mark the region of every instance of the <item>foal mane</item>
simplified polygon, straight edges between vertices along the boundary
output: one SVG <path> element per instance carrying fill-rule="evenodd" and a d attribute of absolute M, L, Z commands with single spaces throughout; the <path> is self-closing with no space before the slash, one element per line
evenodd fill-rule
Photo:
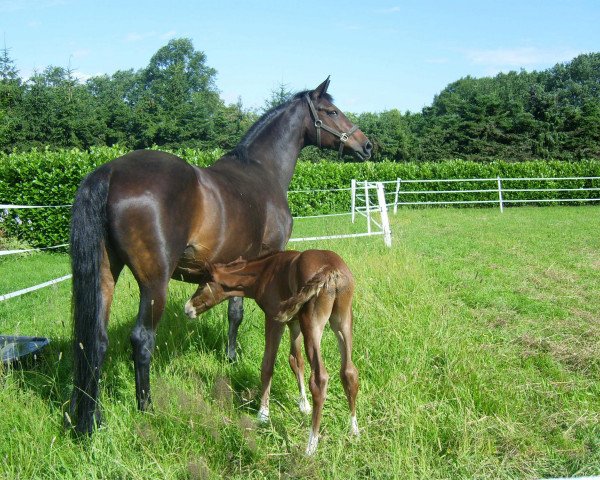
<path fill-rule="evenodd" d="M 227 155 L 238 159 L 243 164 L 248 164 L 252 162 L 248 154 L 248 148 L 263 131 L 271 127 L 275 120 L 295 102 L 299 99 L 302 103 L 306 103 L 306 94 L 310 94 L 313 90 L 305 90 L 295 94 L 287 101 L 270 109 L 261 116 L 249 129 L 240 141 Z M 325 93 L 320 96 L 333 104 L 333 98 L 329 93 Z"/>

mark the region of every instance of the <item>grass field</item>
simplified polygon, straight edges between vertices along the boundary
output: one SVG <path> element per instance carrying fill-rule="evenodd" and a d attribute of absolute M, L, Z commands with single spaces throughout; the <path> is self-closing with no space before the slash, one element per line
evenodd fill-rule
<path fill-rule="evenodd" d="M 101 385 L 105 424 L 90 440 L 75 440 L 62 429 L 62 413 L 70 394 L 71 378 L 69 282 L 0 303 L 0 333 L 49 336 L 53 342 L 36 363 L 0 372 L 0 478 L 330 478 L 535 478 L 600 474 L 600 207 L 509 208 L 503 214 L 491 209 L 442 209 L 402 210 L 391 218 L 394 246 L 388 250 L 380 237 L 298 244 L 294 248 L 331 248 L 343 256 L 356 276 L 354 359 L 360 373 L 358 412 L 361 438 L 350 438 L 347 406 L 338 375 L 339 356 L 331 330 L 325 332 L 323 352 L 331 378 L 322 425 L 322 439 L 314 459 L 303 455 L 310 420 L 297 411 L 295 382 L 287 363 L 287 333 L 279 353 L 272 391 L 270 425 L 258 426 L 254 420 L 258 405 L 259 369 L 263 345 L 261 312 L 252 301 L 246 302 L 246 317 L 239 334 L 240 361 L 232 365 L 225 360 L 226 306 L 221 305 L 192 322 L 181 311 L 194 286 L 172 282 L 152 364 L 153 412 L 136 412 L 129 335 L 137 306 L 137 287 L 129 273 L 120 278 L 109 329 L 110 345 Z M 56 253 L 0 260 L 0 294 L 68 273 L 68 257 Z M 347 228 L 348 218 L 326 220 L 325 231 Z M 294 235 L 314 234 L 320 227 L 300 223 Z"/>

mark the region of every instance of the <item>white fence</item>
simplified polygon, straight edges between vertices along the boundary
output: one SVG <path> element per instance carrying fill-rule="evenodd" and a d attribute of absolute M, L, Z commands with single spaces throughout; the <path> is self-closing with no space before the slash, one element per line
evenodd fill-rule
<path fill-rule="evenodd" d="M 350 216 L 353 224 L 359 214 L 367 219 L 366 232 L 295 238 L 290 239 L 290 242 L 312 241 L 382 235 L 386 245 L 391 247 L 391 230 L 388 217 L 388 207 L 392 207 L 395 214 L 400 206 L 423 205 L 475 205 L 496 204 L 502 212 L 507 204 L 546 203 L 600 202 L 600 188 L 592 185 L 600 185 L 600 177 L 508 178 L 497 177 L 481 179 L 416 179 L 372 182 L 352 180 L 350 188 L 338 189 L 304 190 L 290 191 L 290 195 L 297 193 L 336 192 L 349 191 L 351 196 L 350 211 L 321 215 L 293 217 L 297 220 L 308 218 L 324 218 L 336 216 Z M 70 274 L 11 293 L 0 295 L 0 302 L 71 278 Z M 439 189 L 431 188 L 423 190 L 411 189 L 411 185 L 417 184 L 444 185 L 462 185 L 474 183 L 483 187 L 456 189 L 445 188 Z M 18 205 L 0 205 L 0 209 L 7 215 L 8 210 L 70 207 L 70 205 L 44 205 L 40 206 Z M 68 243 L 44 248 L 0 250 L 0 256 L 54 249 L 68 246 Z M 459 196 L 466 194 L 481 195 L 481 199 L 438 199 L 442 195 L 450 195 Z M 524 188 L 514 185 L 528 182 L 547 183 L 547 187 Z M 555 198 L 547 198 L 549 191 L 560 195 Z M 526 194 L 529 198 L 513 198 L 515 194 Z M 545 193 L 545 197 L 536 198 L 535 193 Z M 414 200 L 417 195 L 431 198 Z M 569 186 L 569 183 L 580 183 L 577 187 Z M 385 190 L 386 186 L 392 187 L 393 191 Z M 393 201 L 385 200 L 392 195 Z M 583 187 L 582 182 L 589 185 Z"/>
<path fill-rule="evenodd" d="M 296 238 L 291 238 L 288 242 L 313 241 L 331 239 L 353 238 L 380 235 L 382 235 L 386 246 L 391 247 L 391 230 L 388 218 L 384 187 L 382 182 L 358 182 L 352 179 L 352 184 L 350 189 L 325 189 L 308 191 L 302 190 L 291 191 L 287 194 L 321 192 L 332 192 L 351 191 L 351 201 L 350 212 L 344 212 L 319 215 L 294 217 L 295 221 L 308 218 L 324 218 L 336 216 L 350 216 L 353 224 L 357 213 L 365 217 L 367 224 L 367 232 L 341 234 Z M 378 213 L 379 221 L 373 213 Z M 356 190 L 360 187 L 360 191 Z"/>
<path fill-rule="evenodd" d="M 5 294 L 0 295 L 0 302 L 37 290 L 62 282 L 71 278 L 71 274 L 57 278 L 29 287 Z M 8 210 L 31 209 L 54 208 L 60 208 L 69 207 L 72 205 L 45 205 L 37 206 L 23 205 L 1 204 L 0 209 L 4 211 L 4 214 L 0 217 L 4 218 L 8 214 Z M 8 255 L 20 254 L 34 252 L 56 249 L 69 246 L 67 243 L 53 246 L 37 248 L 22 249 L 0 250 L 0 257 Z"/>
<path fill-rule="evenodd" d="M 388 218 L 383 184 L 379 182 L 363 182 L 362 193 L 356 195 L 355 188 L 355 183 L 353 183 L 352 211 L 332 214 L 300 217 L 295 217 L 296 220 L 307 218 L 323 218 L 343 215 L 352 216 L 353 224 L 356 212 L 367 217 L 367 232 L 297 238 L 292 238 L 289 242 L 313 241 L 379 235 L 383 235 L 385 244 L 391 247 L 391 232 Z M 70 279 L 72 275 L 65 275 L 58 278 L 16 291 L 0 295 L 0 302 Z M 24 249 L 0 250 L 0 257 L 10 255 L 50 250 L 68 246 L 67 243 L 48 247 Z M 0 210 L 4 210 L 4 217 L 8 214 L 8 210 L 68 207 L 72 205 L 47 205 L 37 206 L 0 204 Z M 343 189 L 300 191 L 289 191 L 290 194 L 298 193 L 327 192 L 334 191 L 351 190 L 351 188 Z M 375 217 L 374 212 L 379 212 L 379 222 Z"/>
<path fill-rule="evenodd" d="M 496 204 L 502 213 L 507 204 L 595 202 L 600 201 L 600 187 L 589 186 L 569 187 L 569 183 L 600 183 L 600 177 L 507 178 L 497 177 L 496 178 L 454 179 L 436 179 L 404 180 L 399 178 L 394 181 L 380 182 L 385 185 L 395 185 L 395 191 L 385 193 L 394 196 L 394 200 L 386 204 L 396 213 L 399 205 L 441 205 Z M 436 189 L 416 190 L 409 187 L 414 184 L 446 184 L 459 185 L 473 183 L 483 186 L 482 188 L 450 189 Z M 448 195 L 460 196 L 465 194 L 476 194 L 483 198 L 478 199 L 438 200 L 435 196 Z M 535 182 L 548 185 L 541 188 L 532 188 L 512 187 L 517 183 Z M 560 194 L 553 198 L 536 197 L 535 193 L 550 193 Z M 417 195 L 430 197 L 432 200 L 412 200 Z M 513 198 L 515 194 L 526 194 L 527 198 Z M 488 198 L 492 195 L 496 198 Z"/>

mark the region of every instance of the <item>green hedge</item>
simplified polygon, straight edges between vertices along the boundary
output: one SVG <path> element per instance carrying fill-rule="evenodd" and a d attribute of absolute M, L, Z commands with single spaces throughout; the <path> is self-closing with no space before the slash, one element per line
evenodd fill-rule
<path fill-rule="evenodd" d="M 541 161 L 517 163 L 497 162 L 484 164 L 457 160 L 438 163 L 382 163 L 299 162 L 290 187 L 290 191 L 348 188 L 353 178 L 358 180 L 433 179 L 470 178 L 565 177 L 600 176 L 600 161 L 563 162 L 559 161 Z M 125 153 L 125 149 L 118 147 L 98 147 L 89 151 L 69 150 L 58 151 L 42 150 L 0 156 L 0 204 L 55 205 L 71 204 L 78 184 L 85 175 L 98 166 Z M 34 246 L 47 246 L 61 244 L 68 240 L 70 208 L 0 210 L 0 235 L 15 237 Z M 350 191 L 334 192 L 290 193 L 289 198 L 293 216 L 349 211 Z M 505 183 L 504 188 L 547 188 L 551 186 L 563 188 L 600 187 L 600 181 L 581 181 L 565 182 L 517 182 Z M 405 184 L 402 190 L 441 190 L 495 188 L 493 184 L 482 185 L 478 182 L 465 183 Z M 222 155 L 221 151 L 202 151 L 187 149 L 174 152 L 197 166 L 208 166 Z M 478 194 L 442 194 L 434 196 L 405 194 L 403 200 L 426 200 L 447 201 L 485 198 Z M 536 198 L 557 198 L 572 196 L 573 192 L 536 192 Z M 527 194 L 505 192 L 505 199 L 528 198 Z M 577 198 L 591 197 L 590 192 L 582 192 Z M 496 200 L 498 194 L 492 193 L 489 198 Z M 389 185 L 388 190 L 393 192 L 394 186 Z"/>
<path fill-rule="evenodd" d="M 329 189 L 349 187 L 352 179 L 394 181 L 398 178 L 405 180 L 438 179 L 449 179 L 520 178 L 591 177 L 600 177 L 600 161 L 594 160 L 575 162 L 551 161 L 477 163 L 460 160 L 452 160 L 438 163 L 395 163 L 391 162 L 371 163 L 299 163 L 289 190 Z M 289 198 L 293 214 L 301 216 L 323 213 L 349 211 L 350 193 L 346 191 L 337 193 L 290 193 Z M 402 185 L 401 191 L 437 191 L 497 189 L 497 181 L 485 182 L 476 182 L 407 183 Z M 502 189 L 561 188 L 600 187 L 600 180 L 574 180 L 570 181 L 505 181 Z M 399 201 L 450 201 L 473 200 L 498 200 L 497 190 L 488 194 L 476 193 L 444 194 L 403 194 Z M 554 199 L 575 197 L 574 192 L 511 192 L 505 191 L 503 195 L 505 200 Z M 600 196 L 600 192 L 577 192 L 576 198 L 587 198 Z M 392 202 L 393 196 L 389 195 L 395 190 L 395 184 L 387 184 L 386 189 L 388 202 Z"/>

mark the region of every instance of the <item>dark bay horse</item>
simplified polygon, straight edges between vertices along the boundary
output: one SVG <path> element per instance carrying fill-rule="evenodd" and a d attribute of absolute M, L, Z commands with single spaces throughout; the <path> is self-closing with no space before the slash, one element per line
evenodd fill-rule
<path fill-rule="evenodd" d="M 107 326 L 114 287 L 125 264 L 131 270 L 140 288 L 140 301 L 136 324 L 130 337 L 133 349 L 137 402 L 139 409 L 145 410 L 150 402 L 150 359 L 155 346 L 155 332 L 165 307 L 169 278 L 202 284 L 209 280 L 208 273 L 202 271 L 206 263 L 228 263 L 242 256 L 249 259 L 284 248 L 291 234 L 292 220 L 286 196 L 300 150 L 308 144 L 352 154 L 363 160 L 370 157 L 372 144 L 335 106 L 327 93 L 328 79 L 314 90 L 299 93 L 287 102 L 267 112 L 252 126 L 236 148 L 207 168 L 197 168 L 170 154 L 157 151 L 135 151 L 100 166 L 82 181 L 74 200 L 70 243 L 73 279 L 74 353 L 74 386 L 70 410 L 78 432 L 90 433 L 100 421 L 98 401 L 100 372 L 108 345 Z M 242 315 L 241 299 L 237 299 L 229 308 L 230 329 L 229 352 L 234 351 L 236 335 Z"/>

